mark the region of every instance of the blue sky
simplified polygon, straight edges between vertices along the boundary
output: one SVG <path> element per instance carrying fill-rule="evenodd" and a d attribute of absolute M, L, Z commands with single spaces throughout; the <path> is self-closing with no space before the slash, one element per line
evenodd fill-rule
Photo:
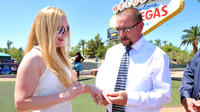
<path fill-rule="evenodd" d="M 7 47 L 6 43 L 8 39 L 13 42 L 12 46 L 17 47 L 17 48 L 22 47 L 25 49 L 28 37 L 33 21 L 35 17 L 41 9 L 47 6 L 54 6 L 59 8 L 66 12 L 68 20 L 71 30 L 71 47 L 77 45 L 80 40 L 83 39 L 87 41 L 93 38 L 98 32 L 104 42 L 107 38 L 107 30 L 109 27 L 109 20 L 113 14 L 112 9 L 114 4 L 119 4 L 120 0 L 16 0 L 18 1 L 12 0 L 5 0 L 1 1 L 0 8 L 0 15 L 1 13 L 0 22 L 0 47 L 3 48 Z M 199 25 L 200 27 L 200 17 L 199 13 L 200 9 L 200 3 L 197 2 L 197 0 L 185 0 L 185 6 L 182 12 L 145 36 L 146 40 L 154 40 L 158 39 L 162 40 L 166 40 L 176 46 L 179 46 L 181 41 L 181 35 L 184 35 L 183 30 L 188 29 L 192 26 Z M 191 46 L 186 49 L 190 50 Z M 181 47 L 184 49 L 186 47 Z"/>

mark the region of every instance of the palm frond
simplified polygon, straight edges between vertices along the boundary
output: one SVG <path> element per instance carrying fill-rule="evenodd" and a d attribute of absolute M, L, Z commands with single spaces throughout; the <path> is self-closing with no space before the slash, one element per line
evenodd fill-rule
<path fill-rule="evenodd" d="M 193 44 L 193 47 L 198 45 L 198 41 L 200 41 L 200 27 L 198 25 L 190 27 L 190 29 L 186 29 L 182 31 L 187 34 L 182 35 L 181 40 L 182 40 L 180 46 L 185 45 L 187 46 L 191 44 L 192 46 Z"/>

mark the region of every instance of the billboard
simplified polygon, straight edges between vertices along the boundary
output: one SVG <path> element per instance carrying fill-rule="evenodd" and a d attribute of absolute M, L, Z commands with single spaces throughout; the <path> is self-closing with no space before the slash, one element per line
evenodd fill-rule
<path fill-rule="evenodd" d="M 113 10 L 114 14 L 111 18 L 109 24 L 109 25 L 111 28 L 115 28 L 116 26 L 116 13 L 119 11 L 123 10 L 124 8 L 133 7 L 137 9 L 141 12 L 143 18 L 144 26 L 142 34 L 145 35 L 149 33 L 153 30 L 161 25 L 167 21 L 175 16 L 183 10 L 184 6 L 184 1 L 182 0 L 120 0 L 122 1 L 118 4 L 116 4 L 113 6 Z"/>
<path fill-rule="evenodd" d="M 118 33 L 115 29 L 111 28 L 109 28 L 108 27 L 107 32 L 108 38 L 107 36 L 108 40 L 110 40 L 118 38 Z"/>

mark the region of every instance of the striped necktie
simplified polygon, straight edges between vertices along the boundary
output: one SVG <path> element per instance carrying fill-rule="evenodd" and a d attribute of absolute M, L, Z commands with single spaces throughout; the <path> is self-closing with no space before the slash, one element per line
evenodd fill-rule
<path fill-rule="evenodd" d="M 127 46 L 126 51 L 123 56 L 121 60 L 121 61 L 118 73 L 117 80 L 116 82 L 114 91 L 116 92 L 118 91 L 125 90 L 126 88 L 126 83 L 128 71 L 130 57 L 129 56 L 129 52 L 132 48 L 133 47 L 128 47 Z M 112 112 L 125 112 L 125 106 L 122 106 L 114 104 L 112 106 Z"/>

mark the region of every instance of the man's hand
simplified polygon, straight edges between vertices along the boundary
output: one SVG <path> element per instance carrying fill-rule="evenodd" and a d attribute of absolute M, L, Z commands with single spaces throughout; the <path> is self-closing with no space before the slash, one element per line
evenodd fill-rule
<path fill-rule="evenodd" d="M 182 103 L 184 107 L 187 112 L 200 112 L 200 102 L 199 104 L 200 101 L 196 101 L 195 99 L 191 98 L 184 98 L 181 103 Z"/>
<path fill-rule="evenodd" d="M 127 92 L 125 91 L 121 91 L 117 92 L 109 93 L 107 95 L 109 99 L 113 104 L 122 105 L 126 105 L 127 101 Z"/>
<path fill-rule="evenodd" d="M 197 102 L 197 103 L 194 108 L 196 112 L 200 112 L 200 100 L 199 100 L 195 102 Z"/>

